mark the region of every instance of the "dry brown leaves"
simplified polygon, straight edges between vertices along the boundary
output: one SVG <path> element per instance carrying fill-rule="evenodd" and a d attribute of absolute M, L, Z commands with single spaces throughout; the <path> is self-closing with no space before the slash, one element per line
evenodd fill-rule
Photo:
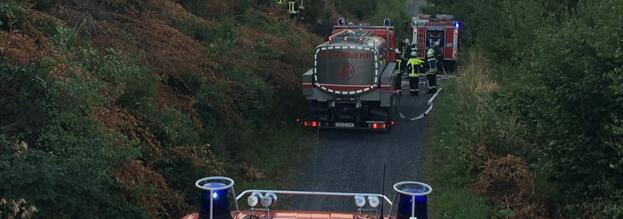
<path fill-rule="evenodd" d="M 0 39 L 2 39 L 0 46 L 0 56 L 6 57 L 9 60 L 21 65 L 25 65 L 38 58 L 43 54 L 42 49 L 40 45 L 36 41 L 33 37 L 20 33 L 11 33 L 4 31 L 0 31 Z"/>
<path fill-rule="evenodd" d="M 22 2 L 21 4 L 25 11 L 25 15 L 19 19 L 21 19 L 19 27 L 9 27 L 9 31 L 0 31 L 0 55 L 17 64 L 24 65 L 29 63 L 37 59 L 43 55 L 49 53 L 48 41 L 43 31 L 39 30 L 44 26 L 53 25 L 58 25 L 59 21 L 56 19 L 44 13 L 31 9 L 32 5 L 27 2 Z"/>
<path fill-rule="evenodd" d="M 147 128 L 141 126 L 140 116 L 137 116 L 118 106 L 114 106 L 110 108 L 93 108 L 91 114 L 92 120 L 96 122 L 105 129 L 112 132 L 116 132 L 124 135 L 129 139 L 138 139 L 144 143 L 140 145 L 141 149 L 146 156 L 156 159 L 163 157 L 165 153 L 163 151 L 162 146 L 152 131 Z M 118 145 L 125 145 L 123 141 Z"/>
<path fill-rule="evenodd" d="M 224 121 L 228 121 L 234 123 L 240 123 L 243 119 L 238 110 L 236 106 L 237 105 L 237 101 L 241 95 L 242 90 L 244 89 L 244 85 L 238 82 L 234 81 L 224 81 L 225 87 L 222 92 L 224 95 L 221 103 L 216 107 L 220 120 Z"/>
<path fill-rule="evenodd" d="M 184 113 L 194 114 L 194 106 L 197 102 L 196 98 L 192 96 L 184 95 L 179 92 L 175 92 L 171 87 L 160 83 L 157 88 L 154 100 L 157 106 L 161 108 L 172 107 Z"/>
<path fill-rule="evenodd" d="M 225 172 L 225 163 L 217 160 L 215 155 L 212 151 L 210 143 L 203 145 L 189 145 L 179 146 L 172 149 L 168 151 L 167 157 L 176 157 L 183 160 L 189 161 L 193 166 L 199 169 L 208 169 L 211 171 L 205 174 L 214 175 L 223 175 Z"/>
<path fill-rule="evenodd" d="M 473 186 L 473 191 L 477 194 L 484 197 L 492 204 L 500 207 L 512 209 L 514 213 L 510 218 L 543 218 L 544 212 L 543 208 L 539 205 L 530 200 L 530 194 L 535 193 L 535 178 L 529 169 L 526 162 L 521 158 L 512 155 L 508 155 L 500 158 L 492 158 L 487 160 L 482 168 L 482 172 L 478 175 L 476 183 Z"/>
<path fill-rule="evenodd" d="M 152 66 L 156 67 L 158 71 L 173 77 L 178 78 L 185 74 L 201 74 L 204 70 L 200 67 L 207 62 L 203 58 L 202 49 L 202 45 L 175 29 L 169 26 L 162 21 L 153 19 L 143 19 L 139 20 L 134 20 L 126 25 L 125 29 L 134 35 L 139 43 L 138 47 L 145 50 L 147 60 Z"/>
<path fill-rule="evenodd" d="M 174 218 L 180 215 L 172 215 L 172 212 L 176 212 L 182 209 L 189 209 L 190 207 L 184 202 L 184 198 L 169 187 L 166 182 L 163 176 L 148 168 L 140 161 L 134 160 L 121 167 L 115 174 L 115 177 L 122 187 L 128 190 L 146 190 L 150 192 L 137 193 L 138 205 L 145 209 L 151 218 Z"/>
<path fill-rule="evenodd" d="M 302 75 L 302 72 L 298 72 L 296 68 L 291 65 L 286 64 L 281 61 L 277 60 L 270 60 L 266 62 L 266 70 L 270 73 L 269 82 L 276 87 L 288 90 L 294 90 L 298 89 L 301 80 L 299 75 Z"/>
<path fill-rule="evenodd" d="M 181 21 L 187 19 L 191 14 L 186 11 L 182 6 L 177 3 L 173 1 L 167 0 L 147 0 L 144 4 L 161 15 L 161 17 L 165 17 L 169 19 Z"/>
<path fill-rule="evenodd" d="M 111 107 L 113 108 L 97 108 L 93 109 L 92 115 L 92 119 L 100 124 L 100 126 L 110 131 L 119 131 L 125 134 L 132 132 L 133 128 L 138 125 L 138 121 L 135 117 L 125 110 L 116 106 Z"/>

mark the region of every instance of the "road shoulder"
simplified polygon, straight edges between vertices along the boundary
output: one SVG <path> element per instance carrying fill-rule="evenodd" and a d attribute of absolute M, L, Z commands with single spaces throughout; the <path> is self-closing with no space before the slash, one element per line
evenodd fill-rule
<path fill-rule="evenodd" d="M 465 165 L 464 160 L 461 154 L 461 145 L 458 135 L 459 129 L 456 122 L 461 117 L 457 105 L 457 91 L 456 86 L 457 82 L 457 78 L 452 78 L 445 81 L 444 86 L 444 91 L 437 99 L 435 103 L 435 113 L 432 113 L 429 119 L 429 127 L 426 134 L 427 143 L 425 167 L 427 175 L 427 179 L 433 188 L 433 192 L 430 196 L 431 203 L 429 209 L 432 218 L 488 218 L 489 214 L 488 208 L 484 201 L 472 194 L 469 190 L 469 184 L 473 181 L 463 166 Z"/>

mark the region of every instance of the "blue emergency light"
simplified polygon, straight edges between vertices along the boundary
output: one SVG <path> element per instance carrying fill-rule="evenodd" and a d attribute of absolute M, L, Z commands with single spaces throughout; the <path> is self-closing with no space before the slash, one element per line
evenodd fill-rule
<path fill-rule="evenodd" d="M 427 202 L 427 195 L 432 192 L 432 188 L 428 185 L 423 183 L 410 181 L 411 182 L 399 182 L 394 185 L 394 189 L 398 194 L 398 207 L 396 218 L 399 219 L 409 219 L 414 217 L 418 219 L 428 219 Z"/>
<path fill-rule="evenodd" d="M 346 21 L 344 17 L 340 17 L 338 20 L 338 25 L 340 26 L 344 26 L 346 25 Z"/>
<path fill-rule="evenodd" d="M 460 28 L 460 24 L 459 21 L 455 21 L 455 28 L 458 29 Z"/>
<path fill-rule="evenodd" d="M 391 26 L 391 20 L 389 18 L 385 18 L 383 22 L 384 26 Z"/>
<path fill-rule="evenodd" d="M 201 190 L 201 207 L 199 213 L 200 219 L 232 219 L 231 214 L 229 206 L 229 202 L 228 193 L 229 189 L 233 187 L 234 183 L 232 179 L 225 177 L 207 177 L 199 180 L 194 184 Z"/>

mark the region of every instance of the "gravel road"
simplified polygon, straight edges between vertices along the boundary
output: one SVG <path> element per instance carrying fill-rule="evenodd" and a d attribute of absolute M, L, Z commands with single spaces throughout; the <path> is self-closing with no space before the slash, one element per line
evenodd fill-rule
<path fill-rule="evenodd" d="M 397 125 L 388 133 L 375 133 L 363 131 L 337 130 L 320 130 L 317 134 L 317 143 L 294 187 L 288 189 L 296 190 L 368 193 L 382 193 L 383 164 L 386 166 L 385 194 L 393 194 L 392 186 L 395 182 L 407 180 L 424 180 L 423 164 L 424 158 L 424 137 L 427 124 L 427 118 L 415 121 L 398 121 Z M 342 199 L 318 197 L 304 197 L 293 199 L 291 208 L 302 210 L 327 210 L 350 211 L 354 210 L 354 202 L 350 199 Z M 423 93 L 419 96 L 404 94 L 400 98 L 400 109 L 405 116 L 414 117 L 425 111 L 428 106 L 426 102 L 432 95 Z M 426 86 L 422 83 L 421 88 Z"/>

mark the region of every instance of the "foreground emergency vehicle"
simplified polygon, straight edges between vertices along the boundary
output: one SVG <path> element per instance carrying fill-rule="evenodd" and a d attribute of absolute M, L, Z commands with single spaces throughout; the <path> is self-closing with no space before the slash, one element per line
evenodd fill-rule
<path fill-rule="evenodd" d="M 231 178 L 215 176 L 217 177 L 207 177 L 199 180 L 194 184 L 201 192 L 201 206 L 199 212 L 187 215 L 182 219 L 358 219 L 369 218 L 428 219 L 427 204 L 427 196 L 432 192 L 432 188 L 426 184 L 413 181 L 398 182 L 393 185 L 393 195 L 391 199 L 383 194 L 367 193 L 354 193 L 307 191 L 270 190 L 247 190 L 237 195 L 234 189 L 234 182 Z M 283 196 L 295 196 L 307 198 L 332 198 L 352 203 L 352 211 L 345 212 L 327 211 L 283 210 L 278 209 L 279 204 L 278 200 Z M 246 210 L 242 210 L 239 202 L 246 201 Z"/>
<path fill-rule="evenodd" d="M 422 14 L 412 18 L 409 28 L 412 34 L 411 42 L 413 42 L 417 48 L 419 58 L 424 58 L 428 49 L 430 48 L 434 48 L 435 43 L 438 42 L 441 52 L 442 53 L 438 56 L 444 59 L 439 61 L 443 61 L 446 66 L 450 67 L 455 66 L 457 59 L 457 54 L 459 47 L 459 42 L 460 22 L 450 15 L 434 15 Z"/>
<path fill-rule="evenodd" d="M 302 83 L 303 93 L 309 104 L 309 114 L 299 121 L 303 126 L 315 128 L 337 128 L 386 130 L 391 128 L 396 122 L 392 120 L 394 108 L 394 95 L 393 81 L 396 56 L 394 49 L 394 28 L 386 18 L 383 26 L 377 26 L 345 24 L 344 19 L 340 19 L 328 41 L 316 47 L 314 55 L 314 66 L 304 74 Z"/>

